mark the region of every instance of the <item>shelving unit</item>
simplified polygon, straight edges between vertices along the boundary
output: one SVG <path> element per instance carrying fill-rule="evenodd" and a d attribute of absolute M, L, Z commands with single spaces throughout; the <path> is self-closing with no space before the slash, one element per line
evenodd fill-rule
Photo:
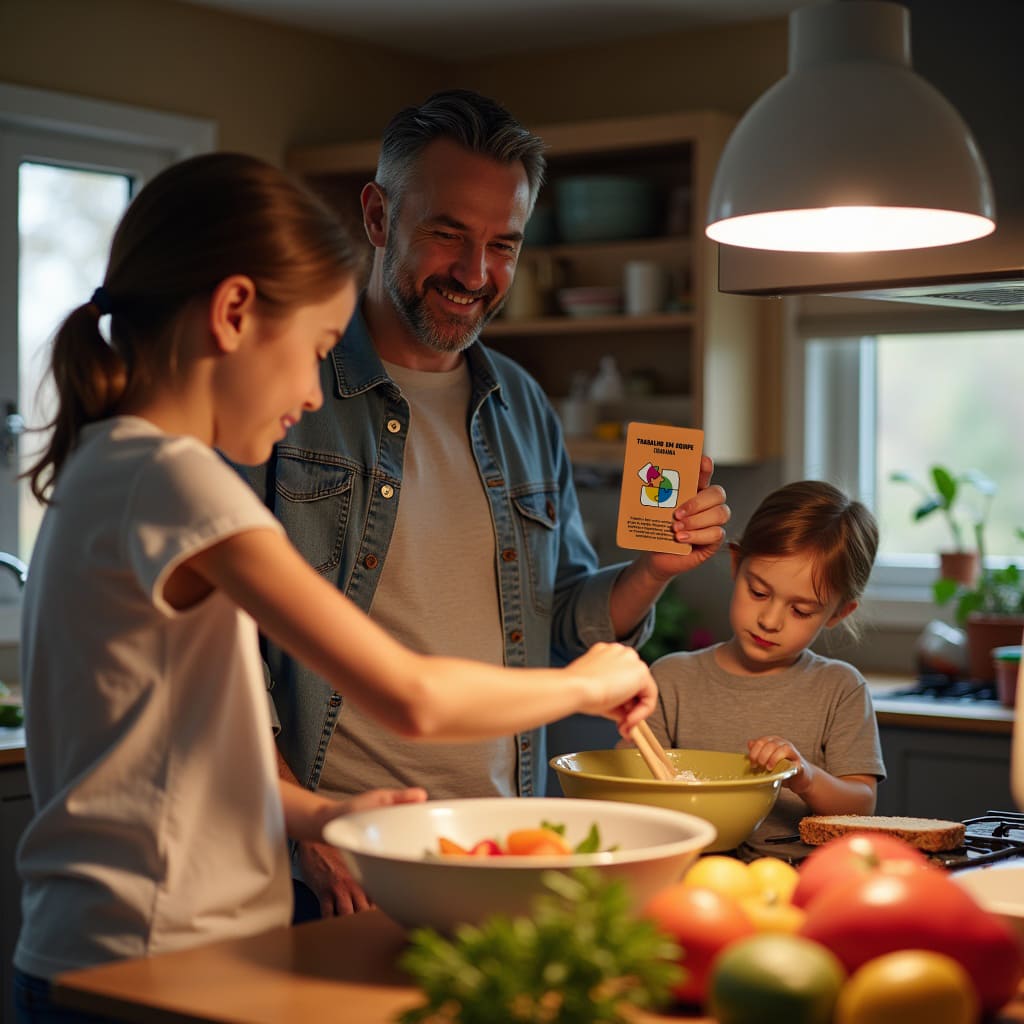
<path fill-rule="evenodd" d="M 519 273 L 529 261 L 547 288 L 543 315 L 528 319 L 498 318 L 484 330 L 484 342 L 514 358 L 536 377 L 558 408 L 575 374 L 594 372 L 602 355 L 613 355 L 624 378 L 640 378 L 651 388 L 663 421 L 704 428 L 706 449 L 719 464 L 746 464 L 777 454 L 779 440 L 775 377 L 780 333 L 771 304 L 717 292 L 717 247 L 703 236 L 702 225 L 716 162 L 735 121 L 726 115 L 702 112 L 531 126 L 547 143 L 548 179 L 538 198 L 538 207 L 553 206 L 558 179 L 586 174 L 640 176 L 654 183 L 662 205 L 661 232 L 652 237 L 576 244 L 524 245 Z M 559 286 L 622 285 L 625 263 L 635 259 L 653 260 L 663 266 L 672 284 L 666 312 L 642 316 L 610 315 L 577 318 L 559 313 L 555 295 Z M 362 238 L 358 192 L 374 173 L 378 147 L 371 142 L 293 148 L 287 163 L 325 197 Z M 589 437 L 568 439 L 573 459 L 594 464 L 621 465 L 623 444 Z M 636 394 L 623 403 L 621 418 L 641 420 L 648 417 L 646 396 Z M 679 202 L 688 196 L 688 217 Z"/>

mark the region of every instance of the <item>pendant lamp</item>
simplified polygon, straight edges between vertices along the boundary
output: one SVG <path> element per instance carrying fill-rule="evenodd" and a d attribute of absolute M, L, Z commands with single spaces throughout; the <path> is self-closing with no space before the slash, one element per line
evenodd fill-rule
<path fill-rule="evenodd" d="M 752 105 L 726 143 L 713 181 L 705 234 L 719 243 L 758 249 L 799 252 L 859 252 L 910 249 L 966 242 L 995 230 L 993 189 L 985 164 L 969 129 L 953 106 L 910 67 L 910 15 L 905 5 L 878 0 L 829 0 L 795 10 L 789 17 L 789 72 Z"/>

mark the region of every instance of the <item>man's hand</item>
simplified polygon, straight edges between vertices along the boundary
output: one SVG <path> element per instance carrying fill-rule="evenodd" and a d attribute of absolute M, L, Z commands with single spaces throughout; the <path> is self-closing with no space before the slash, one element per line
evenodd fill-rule
<path fill-rule="evenodd" d="M 298 861 L 302 878 L 318 897 L 322 917 L 341 916 L 369 909 L 372 905 L 367 896 L 348 870 L 338 850 L 328 844 L 310 841 L 297 843 Z M 426 800 L 427 792 L 418 786 L 402 789 L 376 789 L 342 800 L 321 802 L 318 817 L 318 834 L 329 821 L 349 813 L 397 804 L 419 802 Z"/>
<path fill-rule="evenodd" d="M 322 917 L 342 916 L 370 909 L 373 905 L 345 866 L 338 850 L 328 844 L 307 842 L 298 844 L 298 862 L 302 878 L 318 898 Z"/>
<path fill-rule="evenodd" d="M 724 525 L 732 518 L 724 489 L 710 483 L 714 468 L 712 459 L 704 454 L 701 460 L 697 494 L 677 508 L 673 513 L 672 528 L 674 537 L 678 542 L 691 544 L 691 551 L 686 554 L 672 554 L 646 551 L 641 557 L 651 575 L 665 582 L 704 563 L 720 549 L 725 539 Z"/>

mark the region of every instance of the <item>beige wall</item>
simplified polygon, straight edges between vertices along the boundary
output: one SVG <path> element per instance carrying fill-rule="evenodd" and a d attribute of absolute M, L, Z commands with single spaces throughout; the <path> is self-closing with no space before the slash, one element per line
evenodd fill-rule
<path fill-rule="evenodd" d="M 243 150 L 280 162 L 288 145 L 374 138 L 394 111 L 440 87 L 473 87 L 501 100 L 526 124 L 705 108 L 739 113 L 785 71 L 786 31 L 784 20 L 584 48 L 565 47 L 541 54 L 450 64 L 166 0 L 0 0 L 0 81 L 216 120 L 221 148 Z"/>
<path fill-rule="evenodd" d="M 439 70 L 431 62 L 246 18 L 240 18 L 169 0 L 0 0 L 0 82 L 76 94 L 89 98 L 128 103 L 159 111 L 213 119 L 219 126 L 219 148 L 246 151 L 280 163 L 287 146 L 297 141 L 346 141 L 377 135 L 393 110 L 438 86 Z"/>
<path fill-rule="evenodd" d="M 457 72 L 462 80 L 446 82 L 475 88 L 504 102 L 526 125 L 571 120 L 707 109 L 740 115 L 766 89 L 786 73 L 787 27 L 783 19 L 728 28 L 671 34 L 637 40 L 623 40 L 612 45 L 562 49 L 525 58 L 511 57 L 465 65 Z"/>

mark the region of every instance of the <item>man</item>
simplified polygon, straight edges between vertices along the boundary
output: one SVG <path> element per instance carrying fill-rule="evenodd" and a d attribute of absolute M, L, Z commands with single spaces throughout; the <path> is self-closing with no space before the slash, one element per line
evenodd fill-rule
<path fill-rule="evenodd" d="M 711 460 L 703 462 L 699 494 L 677 511 L 676 536 L 694 545 L 690 555 L 642 555 L 630 564 L 601 569 L 582 529 L 570 466 L 556 415 L 539 387 L 518 365 L 478 344 L 481 329 L 498 313 L 511 286 L 526 224 L 544 175 L 543 145 L 496 103 L 471 92 L 443 92 L 396 115 L 384 133 L 376 178 L 361 190 L 364 227 L 375 250 L 368 285 L 351 325 L 323 366 L 324 407 L 304 417 L 253 480 L 308 560 L 380 623 L 413 648 L 520 666 L 564 663 L 601 639 L 640 644 L 651 630 L 652 606 L 672 577 L 705 561 L 720 547 L 729 513 L 721 488 L 710 486 Z M 313 674 L 268 644 L 267 660 L 281 731 L 282 772 L 309 787 L 338 796 L 382 785 L 422 784 L 431 796 L 533 795 L 546 770 L 541 732 L 482 743 L 443 745 L 404 742 L 357 712 Z M 305 843 L 296 851 L 302 875 L 320 899 L 323 914 L 347 913 L 369 905 L 333 848 Z"/>

